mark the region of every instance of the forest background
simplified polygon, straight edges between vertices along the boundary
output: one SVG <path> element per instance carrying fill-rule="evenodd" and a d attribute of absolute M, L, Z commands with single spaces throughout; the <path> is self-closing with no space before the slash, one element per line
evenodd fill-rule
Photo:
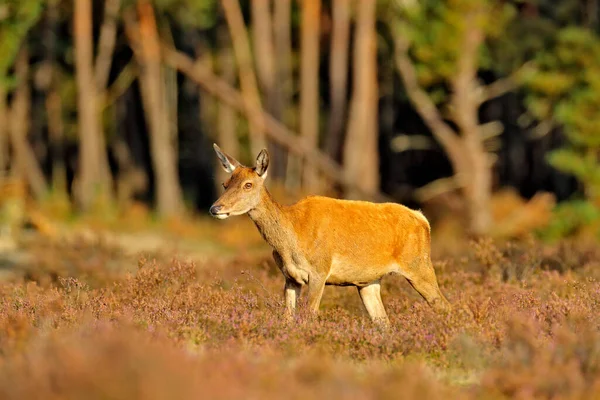
<path fill-rule="evenodd" d="M 553 399 L 600 398 L 600 122 L 600 8 L 597 0 L 0 0 L 0 398 L 90 399 L 304 398 Z M 422 210 L 432 224 L 432 258 L 441 290 L 453 306 L 449 313 L 438 313 L 428 307 L 402 276 L 387 276 L 381 283 L 382 298 L 391 321 L 389 331 L 371 324 L 354 288 L 326 287 L 318 316 L 309 315 L 302 304 L 291 322 L 281 317 L 283 278 L 257 229 L 246 216 L 219 221 L 208 216 L 208 207 L 220 195 L 226 174 L 220 167 L 212 143 L 250 166 L 263 147 L 271 153 L 268 187 L 278 201 L 288 204 L 307 194 L 400 203 Z"/>
<path fill-rule="evenodd" d="M 600 170 L 598 158 L 600 143 L 595 113 L 600 104 L 598 13 L 596 1 L 485 1 L 475 0 L 427 1 L 216 1 L 212 0 L 108 1 L 6 0 L 0 6 L 0 166 L 6 193 L 18 192 L 30 199 L 15 209 L 53 207 L 71 217 L 95 214 L 115 218 L 130 214 L 132 207 L 143 214 L 165 220 L 192 214 L 203 216 L 219 193 L 223 177 L 211 148 L 214 142 L 249 166 L 260 149 L 267 146 L 273 156 L 270 184 L 288 200 L 309 192 L 379 201 L 393 201 L 424 209 L 433 224 L 471 234 L 511 237 L 534 231 L 550 239 L 584 232 L 598 235 Z"/>

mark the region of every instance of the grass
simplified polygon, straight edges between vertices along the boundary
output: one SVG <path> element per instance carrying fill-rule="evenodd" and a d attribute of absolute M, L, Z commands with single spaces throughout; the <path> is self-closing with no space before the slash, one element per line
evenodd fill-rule
<path fill-rule="evenodd" d="M 292 324 L 282 319 L 283 278 L 266 251 L 239 251 L 232 258 L 212 257 L 194 263 L 181 261 L 166 251 L 134 256 L 104 243 L 54 243 L 37 240 L 28 244 L 31 257 L 21 268 L 22 274 L 0 284 L 0 398 L 93 399 L 290 398 L 324 397 L 362 399 L 372 398 L 483 399 L 559 399 L 596 398 L 600 396 L 600 249 L 594 244 L 563 242 L 549 247 L 531 240 L 499 244 L 486 240 L 469 244 L 463 257 L 436 255 L 434 262 L 442 289 L 453 305 L 452 313 L 436 314 L 401 277 L 391 276 L 383 280 L 383 298 L 393 327 L 387 332 L 371 325 L 354 288 L 327 287 L 319 316 L 313 317 L 302 307 Z"/>

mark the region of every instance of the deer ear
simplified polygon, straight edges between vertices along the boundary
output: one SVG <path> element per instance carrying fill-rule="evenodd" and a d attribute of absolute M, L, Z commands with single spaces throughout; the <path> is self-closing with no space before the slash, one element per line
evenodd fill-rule
<path fill-rule="evenodd" d="M 256 162 L 255 172 L 263 179 L 266 179 L 268 170 L 269 161 L 269 157 L 268 153 L 266 149 L 262 149 L 257 157 Z"/>
<path fill-rule="evenodd" d="M 232 173 L 237 167 L 241 165 L 236 159 L 230 156 L 222 151 L 217 144 L 213 144 L 213 147 L 222 165 L 224 170 L 229 173 Z"/>

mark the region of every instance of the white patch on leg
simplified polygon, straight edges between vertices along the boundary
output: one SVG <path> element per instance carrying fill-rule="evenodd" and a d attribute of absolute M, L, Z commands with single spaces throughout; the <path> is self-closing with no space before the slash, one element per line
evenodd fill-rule
<path fill-rule="evenodd" d="M 286 287 L 286 299 L 285 297 L 286 303 L 286 307 L 288 311 L 288 312 L 292 312 L 296 307 L 297 300 L 296 295 L 296 291 L 295 289 L 290 287 Z"/>

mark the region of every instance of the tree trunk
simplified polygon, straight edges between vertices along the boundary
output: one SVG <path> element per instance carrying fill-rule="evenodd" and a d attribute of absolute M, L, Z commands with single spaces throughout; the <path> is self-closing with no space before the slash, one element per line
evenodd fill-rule
<path fill-rule="evenodd" d="M 129 210 L 132 205 L 134 200 L 134 196 L 138 193 L 146 191 L 148 186 L 148 178 L 145 170 L 137 166 L 132 158 L 129 147 L 124 138 L 120 137 L 113 141 L 112 147 L 114 156 L 119 170 L 119 174 L 116 180 L 116 199 L 120 209 L 125 211 Z"/>
<path fill-rule="evenodd" d="M 480 102 L 478 95 L 481 91 L 477 78 L 479 49 L 484 40 L 484 34 L 481 27 L 476 24 L 478 12 L 473 11 L 464 17 L 467 27 L 464 32 L 461 55 L 457 65 L 457 72 L 451 80 L 452 92 L 451 102 L 453 119 L 459 128 L 463 150 L 461 155 L 450 157 L 456 175 L 463 180 L 463 191 L 466 199 L 471 233 L 478 235 L 482 235 L 488 232 L 491 227 L 492 220 L 490 204 L 492 185 L 492 162 L 483 145 L 483 138 L 478 113 Z"/>
<path fill-rule="evenodd" d="M 95 64 L 95 81 L 98 92 L 104 92 L 108 83 L 116 40 L 117 30 L 117 20 L 121 3 L 121 0 L 106 0 L 104 3 L 104 14 L 98 41 L 98 53 Z"/>
<path fill-rule="evenodd" d="M 240 6 L 237 0 L 222 0 L 221 2 L 229 28 L 238 69 L 240 84 L 244 98 L 245 106 L 256 117 L 249 119 L 249 124 L 251 149 L 254 158 L 266 145 L 264 131 L 264 120 L 262 116 L 262 108 L 259 91 L 253 66 L 250 45 L 246 28 Z"/>
<path fill-rule="evenodd" d="M 348 178 L 360 184 L 362 189 L 368 193 L 377 193 L 379 189 L 378 121 L 377 51 L 375 23 L 376 6 L 375 1 L 362 1 L 358 3 L 355 37 L 353 84 L 353 93 L 350 108 L 350 117 L 344 149 L 344 168 Z M 354 199 L 360 195 L 351 189 L 346 196 Z"/>
<path fill-rule="evenodd" d="M 107 146 L 103 129 L 103 116 L 104 104 L 100 103 L 106 98 L 106 94 L 110 73 L 114 50 L 116 44 L 117 26 L 121 0 L 106 0 L 104 6 L 104 13 L 98 41 L 98 52 L 94 66 L 94 80 L 96 85 L 97 107 L 97 119 L 100 145 L 98 158 L 101 162 L 100 171 L 106 196 L 112 197 L 112 178 L 107 155 Z"/>
<path fill-rule="evenodd" d="M 97 198 L 106 194 L 109 191 L 102 173 L 106 162 L 101 155 L 105 150 L 104 141 L 102 137 L 98 117 L 97 96 L 93 70 L 92 4 L 91 0 L 76 0 L 74 7 L 74 34 L 75 62 L 77 90 L 78 120 L 78 128 L 80 141 L 78 181 L 74 190 L 78 207 L 83 211 L 88 211 Z"/>
<path fill-rule="evenodd" d="M 281 109 L 281 105 L 278 101 L 278 97 L 276 93 L 276 86 L 274 43 L 274 35 L 271 8 L 271 0 L 251 0 L 252 12 L 252 26 L 254 53 L 257 74 L 262 92 L 266 110 L 277 119 L 281 119 L 282 114 Z M 285 163 L 284 150 L 275 141 L 269 140 L 268 145 L 272 159 L 272 166 L 271 170 L 273 179 L 279 181 L 285 177 Z"/>
<path fill-rule="evenodd" d="M 270 8 L 270 0 L 251 0 L 252 14 L 252 29 L 253 51 L 257 75 L 262 93 L 265 100 L 266 110 L 276 118 L 278 118 L 278 106 L 275 102 L 273 91 L 275 79 L 272 22 Z"/>
<path fill-rule="evenodd" d="M 280 108 L 282 121 L 292 127 L 291 118 L 287 117 L 294 114 L 291 109 L 291 101 L 293 88 L 292 71 L 292 53 L 291 30 L 291 0 L 274 0 L 274 44 L 276 57 L 275 60 L 275 74 L 277 84 L 273 86 L 277 104 Z"/>
<path fill-rule="evenodd" d="M 275 50 L 277 56 L 275 61 L 276 67 L 277 84 L 275 86 L 275 94 L 282 113 L 281 121 L 295 131 L 297 130 L 297 114 L 292 103 L 293 89 L 294 87 L 292 75 L 293 70 L 292 65 L 291 16 L 292 18 L 291 0 L 276 0 L 274 6 L 274 28 L 275 32 L 274 36 Z M 284 158 L 285 168 L 285 185 L 288 190 L 295 191 L 299 189 L 301 181 L 301 159 L 292 153 L 288 151 Z"/>
<path fill-rule="evenodd" d="M 236 90 L 210 71 L 205 69 L 185 54 L 164 45 L 162 49 L 164 62 L 192 79 L 200 85 L 208 92 L 235 109 L 249 119 L 255 118 L 253 114 L 245 107 L 245 102 L 242 95 Z M 345 187 L 357 187 L 357 183 L 347 178 L 339 164 L 333 161 L 321 151 L 312 147 L 308 148 L 301 137 L 264 111 L 263 116 L 266 131 L 273 140 L 276 140 L 292 153 L 307 159 L 316 166 L 324 176 Z M 371 196 L 374 201 L 392 201 L 389 197 L 381 193 L 377 193 Z M 366 192 L 365 196 L 370 197 Z"/>
<path fill-rule="evenodd" d="M 59 78 L 56 71 L 56 58 L 57 52 L 56 39 L 59 15 L 58 4 L 58 0 L 53 0 L 48 3 L 47 16 L 47 23 L 44 41 L 44 46 L 47 53 L 45 62 L 47 66 L 47 75 L 44 80 L 43 90 L 45 91 L 45 106 L 47 121 L 50 153 L 52 161 L 52 170 L 51 183 L 52 191 L 62 196 L 67 196 L 67 180 L 64 156 L 64 129 L 62 115 L 62 100 L 59 94 L 58 87 Z"/>
<path fill-rule="evenodd" d="M 331 158 L 337 161 L 341 160 L 341 146 L 343 138 L 346 114 L 348 67 L 349 44 L 350 36 L 350 0 L 333 0 L 332 5 L 333 29 L 331 40 L 331 46 L 329 72 L 331 107 L 326 144 L 326 149 Z"/>
<path fill-rule="evenodd" d="M 301 44 L 300 99 L 300 133 L 307 145 L 315 148 L 319 148 L 319 44 L 320 30 L 321 0 L 302 0 L 301 33 Z M 319 190 L 319 176 L 316 168 L 305 161 L 303 168 L 303 185 L 310 190 Z"/>
<path fill-rule="evenodd" d="M 465 29 L 463 33 L 460 56 L 457 63 L 457 71 L 451 79 L 451 118 L 457 125 L 459 135 L 444 121 L 440 112 L 425 90 L 419 86 L 415 68 L 408 56 L 408 42 L 398 34 L 395 38 L 396 46 L 396 62 L 408 96 L 425 123 L 446 152 L 454 170 L 453 184 L 447 185 L 450 189 L 461 188 L 468 215 L 468 230 L 475 235 L 483 235 L 488 233 L 493 222 L 490 205 L 493 171 L 493 162 L 484 145 L 485 136 L 478 118 L 478 111 L 482 102 L 498 96 L 514 85 L 497 82 L 482 87 L 477 79 L 479 50 L 484 38 L 481 26 L 477 22 L 481 9 L 474 8 L 463 16 Z"/>
<path fill-rule="evenodd" d="M 29 128 L 31 99 L 30 98 L 30 89 L 28 81 L 29 75 L 29 61 L 27 49 L 24 45 L 18 54 L 15 67 L 17 86 L 11 105 L 10 120 L 11 143 L 14 150 L 14 162 L 12 168 L 13 174 L 27 183 L 35 197 L 39 199 L 47 193 L 47 185 L 42 171 L 27 138 Z"/>
<path fill-rule="evenodd" d="M 466 166 L 469 171 L 461 170 L 456 171 L 466 178 L 463 191 L 467 204 L 469 223 L 469 229 L 472 234 L 479 236 L 487 234 L 490 230 L 492 226 L 493 220 L 491 212 L 492 174 L 492 165 L 480 142 L 474 140 L 473 143 L 467 143 L 465 146 L 467 150 L 469 163 Z"/>
<path fill-rule="evenodd" d="M 206 126 L 209 136 L 213 136 L 213 127 L 220 123 L 216 114 L 218 113 L 215 99 L 210 96 L 205 96 L 199 87 L 199 116 L 202 126 Z M 211 55 L 210 45 L 205 37 L 198 35 L 195 39 L 195 47 L 196 63 L 203 68 L 210 71 L 214 71 L 214 61 L 212 53 Z M 219 28 L 219 34 L 224 34 L 224 28 Z"/>
<path fill-rule="evenodd" d="M 1 81 L 4 77 L 0 77 L 0 177 L 6 176 L 8 164 L 8 145 L 9 141 L 8 134 L 8 128 L 7 130 L 8 122 L 7 95 L 4 82 Z"/>
<path fill-rule="evenodd" d="M 164 217 L 175 215 L 183 211 L 182 191 L 179 182 L 177 163 L 177 157 L 170 127 L 170 121 L 164 97 L 166 93 L 164 77 L 161 69 L 160 50 L 160 45 L 154 11 L 151 4 L 146 0 L 139 0 L 137 4 L 139 16 L 139 50 L 136 54 L 142 67 L 140 75 L 142 98 L 150 133 L 150 145 L 154 173 L 156 181 L 156 194 L 157 206 L 159 214 Z"/>
<path fill-rule="evenodd" d="M 234 109 L 224 102 L 218 102 L 218 119 L 217 117 L 219 146 L 227 151 L 234 158 L 239 159 L 240 152 L 237 131 L 238 116 Z M 218 35 L 219 46 L 218 61 L 218 72 L 223 80 L 232 86 L 235 86 L 236 77 L 235 72 L 235 58 L 231 48 L 231 44 L 227 34 L 224 30 L 219 30 Z M 221 185 L 226 179 L 228 174 L 219 166 L 217 166 L 217 189 L 221 191 Z"/>
<path fill-rule="evenodd" d="M 64 130 L 62 118 L 62 100 L 56 89 L 55 84 L 47 94 L 45 103 L 48 121 L 48 127 L 50 146 L 52 154 L 52 186 L 53 190 L 61 194 L 65 194 L 67 190 L 67 180 L 65 163 L 64 140 Z"/>

